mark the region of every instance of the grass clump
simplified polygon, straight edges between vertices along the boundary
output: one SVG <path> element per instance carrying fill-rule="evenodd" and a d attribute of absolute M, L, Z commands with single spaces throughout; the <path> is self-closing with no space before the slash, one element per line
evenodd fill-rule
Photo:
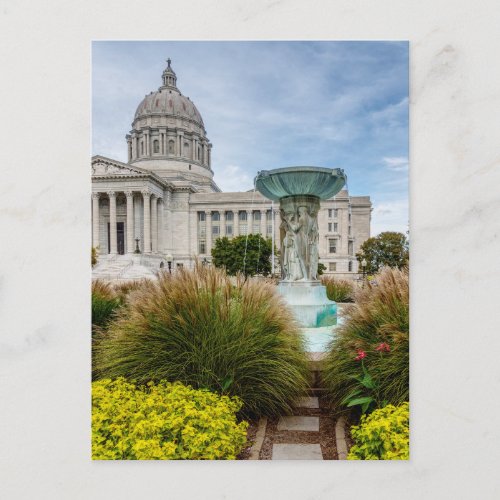
<path fill-rule="evenodd" d="M 91 294 L 91 303 L 92 325 L 93 332 L 94 330 L 106 328 L 114 316 L 117 310 L 120 306 L 121 302 L 114 289 L 110 284 L 98 279 L 92 281 Z"/>
<path fill-rule="evenodd" d="M 356 303 L 348 307 L 345 313 L 345 324 L 338 328 L 325 360 L 324 382 L 334 405 L 338 407 L 344 405 L 350 399 L 352 407 L 352 394 L 357 398 L 372 398 L 379 407 L 388 404 L 397 405 L 409 400 L 409 289 L 408 270 L 384 268 L 373 284 L 368 283 L 356 292 Z"/>
<path fill-rule="evenodd" d="M 222 397 L 205 390 L 194 390 L 179 383 L 173 384 L 162 382 L 156 385 L 150 382 L 147 386 L 137 386 L 120 377 L 116 380 L 105 379 L 92 383 L 92 459 L 97 460 L 155 460 L 178 459 L 235 459 L 246 443 L 247 422 L 237 422 L 236 414 L 242 403 L 236 398 Z"/>
<path fill-rule="evenodd" d="M 130 296 L 127 306 L 96 345 L 96 368 L 100 377 L 116 378 L 122 376 L 143 383 L 153 380 L 179 381 L 196 389 L 203 388 L 222 394 L 238 396 L 243 402 L 242 414 L 250 416 L 267 415 L 271 416 L 291 411 L 294 402 L 307 388 L 307 360 L 298 327 L 290 312 L 271 285 L 238 278 L 234 286 L 222 270 L 197 265 L 195 271 L 183 270 L 171 275 L 167 273 L 160 274 L 157 281 L 146 282 Z"/>
<path fill-rule="evenodd" d="M 339 280 L 332 277 L 326 276 L 322 276 L 321 279 L 322 284 L 326 287 L 326 290 L 328 299 L 338 302 L 344 303 L 347 302 L 353 302 L 354 292 L 354 282 L 347 280 Z"/>

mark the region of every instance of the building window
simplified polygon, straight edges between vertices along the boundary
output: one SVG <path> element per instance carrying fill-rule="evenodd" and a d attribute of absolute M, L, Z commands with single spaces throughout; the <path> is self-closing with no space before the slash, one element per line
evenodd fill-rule
<path fill-rule="evenodd" d="M 329 253 L 336 253 L 337 251 L 337 240 L 335 239 L 329 239 Z"/>
<path fill-rule="evenodd" d="M 333 210 L 334 218 L 338 218 L 338 209 L 335 209 Z"/>
<path fill-rule="evenodd" d="M 351 226 L 349 226 L 348 229 L 348 235 L 351 236 Z"/>
<path fill-rule="evenodd" d="M 253 220 L 256 221 L 260 221 L 261 219 L 261 215 L 260 211 L 254 211 L 253 214 Z"/>
<path fill-rule="evenodd" d="M 174 150 L 175 144 L 173 140 L 169 140 L 169 154 L 174 154 Z"/>
<path fill-rule="evenodd" d="M 334 223 L 333 228 L 334 226 L 334 232 L 338 232 L 338 223 Z"/>
<path fill-rule="evenodd" d="M 348 271 L 351 272 L 352 272 L 353 268 L 352 261 L 349 261 L 348 266 Z"/>
<path fill-rule="evenodd" d="M 159 153 L 159 141 L 155 139 L 153 142 L 153 152 L 155 153 Z"/>
<path fill-rule="evenodd" d="M 233 235 L 233 226 L 231 225 L 226 225 L 226 236 L 230 237 L 231 236 Z"/>
<path fill-rule="evenodd" d="M 246 223 L 244 224 L 240 224 L 239 229 L 240 236 L 241 235 L 246 235 L 247 233 L 247 225 Z"/>
<path fill-rule="evenodd" d="M 268 235 L 272 235 L 272 224 L 268 224 L 267 227 L 267 233 Z"/>
<path fill-rule="evenodd" d="M 201 149 L 202 148 L 198 147 L 198 159 L 201 159 Z"/>
<path fill-rule="evenodd" d="M 329 222 L 328 225 L 328 232 L 332 232 L 332 223 Z"/>
<path fill-rule="evenodd" d="M 226 221 L 233 221 L 234 219 L 234 213 L 232 211 L 228 211 L 227 213 L 226 211 Z"/>
<path fill-rule="evenodd" d="M 272 219 L 272 211 L 270 210 L 269 209 L 266 213 L 266 219 L 267 221 L 271 221 Z"/>
<path fill-rule="evenodd" d="M 332 209 L 328 209 L 328 218 L 332 218 L 332 214 L 333 210 Z"/>
<path fill-rule="evenodd" d="M 141 140 L 141 155 L 144 155 L 144 144 Z"/>
<path fill-rule="evenodd" d="M 198 213 L 198 221 L 203 222 L 206 220 L 206 216 L 205 212 L 201 211 L 199 212 Z"/>
<path fill-rule="evenodd" d="M 239 221 L 247 221 L 247 212 L 245 211 L 240 211 L 239 214 Z"/>
<path fill-rule="evenodd" d="M 348 220 L 350 224 L 351 222 L 351 213 L 348 214 Z"/>
<path fill-rule="evenodd" d="M 353 255 L 353 243 L 354 242 L 350 241 L 348 243 L 348 253 L 349 255 Z"/>
<path fill-rule="evenodd" d="M 189 157 L 189 143 L 185 142 L 184 145 L 183 152 L 185 157 Z"/>
<path fill-rule="evenodd" d="M 329 265 L 329 271 L 331 272 L 335 272 L 336 270 L 336 263 L 334 262 L 330 262 Z"/>
<path fill-rule="evenodd" d="M 205 240 L 199 240 L 199 253 L 201 254 L 205 254 L 206 252 L 206 244 Z"/>
<path fill-rule="evenodd" d="M 220 213 L 218 212 L 212 212 L 212 221 L 216 221 L 214 222 L 220 221 Z"/>
<path fill-rule="evenodd" d="M 218 237 L 220 233 L 220 229 L 218 225 L 214 225 L 213 227 L 212 225 L 212 235 Z"/>

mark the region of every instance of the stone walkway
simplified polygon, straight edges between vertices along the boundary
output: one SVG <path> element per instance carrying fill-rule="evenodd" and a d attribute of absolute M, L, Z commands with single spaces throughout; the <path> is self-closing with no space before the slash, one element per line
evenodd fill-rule
<path fill-rule="evenodd" d="M 285 460 L 329 460 L 338 459 L 335 444 L 335 423 L 326 407 L 322 409 L 318 397 L 303 397 L 298 404 L 292 416 L 283 416 L 278 419 L 273 419 L 268 422 L 260 459 Z"/>

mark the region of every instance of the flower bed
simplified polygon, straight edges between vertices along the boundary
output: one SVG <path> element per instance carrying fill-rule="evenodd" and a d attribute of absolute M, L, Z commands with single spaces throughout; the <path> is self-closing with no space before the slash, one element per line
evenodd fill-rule
<path fill-rule="evenodd" d="M 123 377 L 116 380 L 105 379 L 92 383 L 92 458 L 98 460 L 108 460 L 127 459 L 135 460 L 182 459 L 235 459 L 246 443 L 247 422 L 237 422 L 236 414 L 243 404 L 238 398 L 217 395 L 206 390 L 196 390 L 178 383 L 173 384 L 162 382 L 156 385 L 152 383 L 142 386 L 127 382 Z"/>

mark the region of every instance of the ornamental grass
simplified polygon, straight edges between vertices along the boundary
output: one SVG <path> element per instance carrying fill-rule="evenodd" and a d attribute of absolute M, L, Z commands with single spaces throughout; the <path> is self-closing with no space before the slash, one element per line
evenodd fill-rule
<path fill-rule="evenodd" d="M 116 378 L 122 376 L 140 383 L 164 380 L 172 382 L 179 381 L 196 389 L 205 388 L 218 393 L 239 397 L 244 403 L 240 414 L 246 416 L 277 415 L 291 411 L 294 401 L 303 394 L 307 387 L 307 360 L 301 335 L 291 313 L 271 285 L 238 277 L 233 284 L 222 270 L 198 265 L 194 271 L 180 270 L 174 274 L 162 273 L 156 282 L 146 282 L 129 297 L 128 303 L 96 345 L 96 366 L 98 377 Z"/>
<path fill-rule="evenodd" d="M 328 299 L 338 302 L 344 303 L 349 302 L 353 302 L 354 292 L 354 282 L 347 280 L 342 280 L 336 279 L 332 277 L 326 276 L 322 276 L 321 279 L 322 284 L 326 287 L 326 290 Z"/>
<path fill-rule="evenodd" d="M 120 300 L 112 286 L 108 283 L 98 279 L 92 280 L 91 293 L 91 301 L 92 329 L 93 333 L 100 329 L 106 328 L 107 326 L 113 318 L 117 310 L 120 306 Z"/>
<path fill-rule="evenodd" d="M 333 404 L 337 407 L 345 406 L 348 399 L 353 396 L 364 398 L 371 397 L 377 402 L 377 406 L 388 404 L 397 405 L 409 400 L 409 282 L 407 269 L 399 270 L 386 267 L 376 278 L 374 284 L 367 283 L 356 292 L 354 304 L 345 309 L 345 324 L 338 328 L 325 360 L 324 382 Z M 372 380 L 367 385 L 366 372 Z"/>

